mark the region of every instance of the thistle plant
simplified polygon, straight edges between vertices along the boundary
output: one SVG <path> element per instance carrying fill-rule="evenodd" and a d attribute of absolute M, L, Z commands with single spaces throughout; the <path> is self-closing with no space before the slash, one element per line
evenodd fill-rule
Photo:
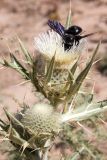
<path fill-rule="evenodd" d="M 7 117 L 8 121 L 4 122 L 1 118 L 0 121 L 1 131 L 1 135 L 12 144 L 21 155 L 23 159 L 30 160 L 28 159 L 37 160 L 48 160 L 50 152 L 57 136 L 58 138 L 65 141 L 74 147 L 75 152 L 69 156 L 62 155 L 62 158 L 59 157 L 59 159 L 69 160 L 75 160 L 79 159 L 81 154 L 85 155 L 85 151 L 89 155 L 89 159 L 95 159 L 97 158 L 89 147 L 85 139 L 81 144 L 77 143 L 81 138 L 82 132 L 79 125 L 79 132 L 76 133 L 74 128 L 77 128 L 76 124 L 81 124 L 82 122 L 87 124 L 89 119 L 92 123 L 92 117 L 100 117 L 102 113 L 107 110 L 107 101 L 94 102 L 93 97 L 93 92 L 89 92 L 88 89 L 84 91 L 84 81 L 87 77 L 87 75 L 95 61 L 95 57 L 98 51 L 100 45 L 100 41 L 96 48 L 85 64 L 82 70 L 79 67 L 79 61 L 81 57 L 86 51 L 87 39 L 85 38 L 80 40 L 78 45 L 74 44 L 69 50 L 65 50 L 62 40 L 62 38 L 58 33 L 53 30 L 48 30 L 48 31 L 39 35 L 38 37 L 34 38 L 34 44 L 38 52 L 43 56 L 45 63 L 45 68 L 43 73 L 39 73 L 36 64 L 36 59 L 29 52 L 25 47 L 21 40 L 18 37 L 17 39 L 21 49 L 21 54 L 23 54 L 26 62 L 26 66 L 20 62 L 14 53 L 10 53 L 10 61 L 5 60 L 1 60 L 1 64 L 5 67 L 11 68 L 17 71 L 27 81 L 32 83 L 33 87 L 35 88 L 35 92 L 40 94 L 43 99 L 43 101 L 32 106 L 24 105 L 22 110 L 14 115 L 8 112 L 8 110 L 4 107 L 4 111 Z M 66 24 L 67 29 L 70 25 L 71 20 L 71 16 L 69 13 Z M 44 98 L 48 100 L 48 103 L 44 102 Z M 83 129 L 83 125 L 81 125 L 82 130 Z M 72 124 L 75 127 L 71 127 Z M 75 133 L 75 136 L 72 135 Z M 79 150 L 79 152 L 76 151 Z"/>

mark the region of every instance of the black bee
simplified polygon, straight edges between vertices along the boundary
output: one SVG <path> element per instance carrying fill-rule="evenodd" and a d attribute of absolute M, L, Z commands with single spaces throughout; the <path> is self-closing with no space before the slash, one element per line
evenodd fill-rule
<path fill-rule="evenodd" d="M 50 21 L 49 19 L 48 24 L 50 27 L 52 29 L 56 32 L 62 37 L 64 46 L 64 50 L 67 51 L 65 50 L 70 50 L 73 45 L 75 44 L 77 46 L 79 45 L 79 41 L 83 38 L 87 37 L 95 33 L 91 33 L 86 35 L 81 36 L 80 34 L 82 33 L 82 28 L 78 26 L 74 25 L 70 27 L 67 29 L 64 28 L 59 22 L 51 20 Z"/>

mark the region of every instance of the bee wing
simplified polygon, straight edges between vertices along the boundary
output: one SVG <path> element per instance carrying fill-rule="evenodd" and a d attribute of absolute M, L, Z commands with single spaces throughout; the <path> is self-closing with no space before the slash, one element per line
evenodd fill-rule
<path fill-rule="evenodd" d="M 48 24 L 50 27 L 52 29 L 56 32 L 62 37 L 63 37 L 65 30 L 64 28 L 59 22 L 51 20 L 48 20 Z"/>

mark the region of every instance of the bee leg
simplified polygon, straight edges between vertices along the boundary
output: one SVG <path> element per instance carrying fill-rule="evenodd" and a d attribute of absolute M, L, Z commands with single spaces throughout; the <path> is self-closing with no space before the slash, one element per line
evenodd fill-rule
<path fill-rule="evenodd" d="M 75 47 L 76 46 L 78 45 L 78 41 L 76 40 L 74 40 Z"/>
<path fill-rule="evenodd" d="M 75 43 L 76 46 L 80 45 L 79 44 L 79 40 L 76 40 Z"/>
<path fill-rule="evenodd" d="M 67 49 L 69 51 L 71 48 L 73 46 L 67 43 L 64 43 L 64 48 L 65 52 Z"/>

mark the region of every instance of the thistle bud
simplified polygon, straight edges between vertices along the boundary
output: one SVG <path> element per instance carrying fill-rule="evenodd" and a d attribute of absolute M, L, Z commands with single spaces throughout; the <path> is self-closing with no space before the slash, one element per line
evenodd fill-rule
<path fill-rule="evenodd" d="M 22 122 L 24 126 L 28 129 L 30 133 L 32 133 L 36 135 L 41 135 L 46 134 L 57 133 L 60 129 L 61 128 L 60 123 L 60 114 L 55 112 L 52 106 L 44 103 L 39 103 L 35 105 L 26 111 L 22 119 Z"/>

